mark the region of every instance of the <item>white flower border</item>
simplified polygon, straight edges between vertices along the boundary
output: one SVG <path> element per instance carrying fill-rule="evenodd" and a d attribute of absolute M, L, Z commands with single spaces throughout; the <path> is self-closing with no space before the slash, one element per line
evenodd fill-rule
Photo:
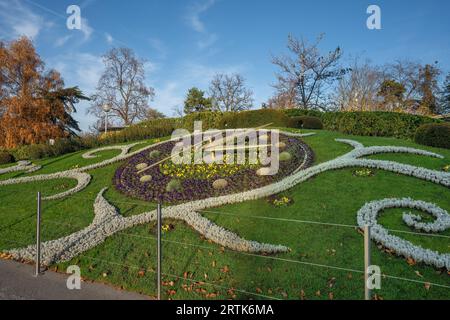
<path fill-rule="evenodd" d="M 31 162 L 27 161 L 19 161 L 18 164 L 4 168 L 0 168 L 0 175 L 8 173 L 23 171 L 27 173 L 31 173 L 41 169 L 41 166 L 39 165 L 32 164 Z"/>
<path fill-rule="evenodd" d="M 287 247 L 280 245 L 262 244 L 255 241 L 246 240 L 201 216 L 198 212 L 208 208 L 262 198 L 284 191 L 322 172 L 349 167 L 365 167 L 381 169 L 410 176 L 429 181 L 445 186 L 450 187 L 450 173 L 437 171 L 391 161 L 364 159 L 358 159 L 364 156 L 382 153 L 408 153 L 443 158 L 442 156 L 435 153 L 413 148 L 390 146 L 379 146 L 365 147 L 357 141 L 346 139 L 335 139 L 336 141 L 346 143 L 354 147 L 352 151 L 334 159 L 295 173 L 275 183 L 259 188 L 240 193 L 198 200 L 164 208 L 164 218 L 170 218 L 183 220 L 207 238 L 230 249 L 242 251 L 275 253 L 289 251 Z M 155 220 L 155 211 L 145 213 L 127 218 L 122 218 L 115 209 L 113 215 L 111 207 L 102 196 L 103 189 L 96 200 L 96 218 L 90 226 L 70 236 L 44 243 L 44 260 L 47 264 L 68 260 L 103 241 L 112 234 L 135 225 L 144 224 Z M 439 267 L 445 266 L 449 269 L 448 255 L 434 252 L 433 258 L 419 259 L 428 250 L 411 244 L 406 251 L 398 250 L 399 254 L 412 257 L 418 257 L 418 260 Z M 127 154 L 121 154 L 111 159 L 75 170 L 79 173 L 108 165 L 135 155 L 145 150 L 167 142 L 164 141 Z M 32 257 L 33 246 L 24 249 L 10 250 L 12 256 L 19 259 Z M 59 198 L 79 191 L 84 187 L 79 187 L 54 196 Z M 398 242 L 388 240 L 384 245 L 394 249 Z M 17 178 L 13 183 L 29 182 L 25 178 Z M 67 241 L 71 239 L 76 239 L 73 246 L 66 246 Z M 46 177 L 51 179 L 56 178 L 55 174 L 41 176 L 43 181 Z M 306 136 L 301 134 L 281 132 L 290 136 Z M 449 213 L 436 207 L 446 218 Z M 405 223 L 411 223 L 412 215 L 405 219 Z M 66 171 L 59 174 L 66 177 L 70 171 Z M 79 185 L 81 180 L 87 178 L 78 176 Z M 377 241 L 376 234 L 372 238 Z M 414 226 L 420 226 L 417 221 Z"/>
<path fill-rule="evenodd" d="M 384 199 L 367 203 L 357 212 L 357 221 L 359 226 L 363 227 L 367 225 L 371 226 L 371 238 L 389 249 L 394 250 L 396 254 L 407 258 L 411 258 L 418 262 L 422 262 L 440 268 L 445 268 L 450 271 L 450 254 L 439 254 L 438 252 L 423 248 L 396 236 L 389 234 L 387 230 L 377 222 L 377 218 L 381 211 L 391 208 L 407 208 L 420 210 L 431 214 L 437 219 L 431 223 L 424 223 L 420 222 L 420 217 L 406 213 L 403 214 L 403 219 L 406 224 L 411 227 L 428 232 L 437 232 L 444 231 L 450 227 L 450 216 L 448 212 L 431 203 L 415 200 L 408 198 L 400 199 Z"/>
<path fill-rule="evenodd" d="M 127 155 L 130 149 L 135 146 L 139 144 L 141 144 L 141 142 L 137 142 L 139 143 L 135 143 L 126 145 L 108 146 L 95 149 L 82 154 L 82 158 L 87 159 L 93 159 L 99 157 L 100 156 L 95 154 L 102 151 L 115 150 L 120 150 L 121 152 L 118 156 L 123 156 Z"/>

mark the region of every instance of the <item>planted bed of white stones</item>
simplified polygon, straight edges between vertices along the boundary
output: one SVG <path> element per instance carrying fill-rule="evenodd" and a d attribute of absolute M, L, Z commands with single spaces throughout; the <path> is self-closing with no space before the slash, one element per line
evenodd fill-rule
<path fill-rule="evenodd" d="M 208 208 L 262 198 L 282 192 L 322 172 L 349 167 L 364 167 L 381 169 L 414 177 L 432 182 L 450 188 L 450 173 L 437 171 L 391 161 L 362 159 L 360 157 L 382 153 L 407 153 L 442 158 L 441 155 L 419 149 L 391 146 L 379 146 L 365 147 L 357 141 L 345 139 L 336 139 L 336 141 L 352 145 L 353 150 L 337 158 L 297 172 L 279 181 L 269 185 L 237 194 L 233 194 L 193 201 L 164 208 L 163 218 L 179 219 L 189 225 L 207 238 L 218 244 L 233 250 L 256 253 L 276 253 L 290 251 L 287 246 L 261 243 L 241 238 L 236 234 L 215 224 L 201 215 L 200 211 Z M 442 232 L 450 227 L 450 216 L 448 212 L 432 204 L 410 199 L 385 199 L 365 204 L 357 214 L 358 225 L 362 227 L 369 224 L 372 228 L 372 239 L 395 251 L 399 255 L 440 268 L 444 267 L 450 270 L 450 254 L 445 254 L 426 249 L 398 237 L 390 235 L 385 228 L 377 223 L 377 217 L 380 212 L 389 208 L 412 208 L 432 214 L 437 220 L 432 223 L 421 223 L 419 217 L 405 212 L 403 219 L 407 225 L 418 230 L 428 232 Z M 89 226 L 68 236 L 42 243 L 42 262 L 47 265 L 69 260 L 101 243 L 108 237 L 120 231 L 136 226 L 156 221 L 156 211 L 145 212 L 134 216 L 125 218 L 103 197 L 104 189 L 99 192 L 94 204 L 95 218 Z M 93 165 L 48 175 L 44 175 L 0 181 L 0 185 L 23 183 L 33 181 L 60 178 L 72 178 L 78 181 L 77 187 L 46 199 L 56 199 L 65 197 L 80 191 L 89 184 L 90 176 L 86 171 L 109 165 L 117 161 L 121 161 L 165 142 L 161 142 L 128 154 L 133 145 L 116 147 L 122 151 L 120 155 Z M 7 252 L 17 259 L 33 260 L 36 246 L 31 245 L 25 248 L 13 249 Z M 295 133 L 282 132 L 290 136 L 303 136 Z M 87 153 L 91 156 L 100 149 Z"/>

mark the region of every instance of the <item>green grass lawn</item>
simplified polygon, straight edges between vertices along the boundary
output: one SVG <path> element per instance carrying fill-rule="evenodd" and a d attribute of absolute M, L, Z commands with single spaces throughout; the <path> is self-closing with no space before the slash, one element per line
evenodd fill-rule
<path fill-rule="evenodd" d="M 353 168 L 323 173 L 283 193 L 295 200 L 290 207 L 276 208 L 264 199 L 210 209 L 203 213 L 206 217 L 247 239 L 290 246 L 292 252 L 270 256 L 253 255 L 227 250 L 211 242 L 179 221 L 164 221 L 175 228 L 164 234 L 163 251 L 164 297 L 176 299 L 229 299 L 258 299 L 266 297 L 277 299 L 360 299 L 364 298 L 363 267 L 363 236 L 355 229 L 357 211 L 368 201 L 392 197 L 409 197 L 434 203 L 450 212 L 449 190 L 442 186 L 414 178 L 378 170 L 370 177 L 355 177 Z M 129 229 L 109 238 L 101 245 L 86 252 L 69 262 L 51 267 L 63 271 L 70 265 L 80 265 L 83 277 L 151 295 L 156 295 L 156 228 L 154 223 Z M 43 241 L 67 235 L 88 225 L 93 219 L 93 202 L 99 190 L 108 185 L 106 198 L 118 208 L 125 217 L 154 209 L 155 204 L 128 198 L 112 188 L 112 178 L 120 163 L 105 167 L 90 171 L 94 179 L 86 189 L 72 197 L 43 203 Z M 409 265 L 406 260 L 385 252 L 372 243 L 372 263 L 380 266 L 383 274 L 381 289 L 373 292 L 384 299 L 450 299 L 450 289 L 432 285 L 439 284 L 450 287 L 449 275 L 426 265 Z M 47 195 L 57 193 L 72 187 L 75 181 L 61 180 L 0 187 L 0 250 L 33 243 L 35 235 L 35 195 L 38 190 Z M 415 147 L 440 153 L 445 160 L 413 155 L 393 154 L 376 155 L 370 158 L 391 160 L 438 170 L 450 163 L 450 150 L 431 148 L 417 145 L 412 142 L 389 138 L 363 137 L 352 137 L 333 132 L 317 131 L 317 135 L 303 138 L 315 150 L 315 164 L 332 159 L 351 150 L 351 146 L 333 141 L 337 138 L 352 138 L 366 145 L 394 145 Z M 34 174 L 55 172 L 104 160 L 115 155 L 119 151 L 103 151 L 100 158 L 87 160 L 81 158 L 81 152 L 35 162 L 44 166 Z M 414 243 L 444 253 L 450 253 L 450 230 L 439 234 L 445 237 L 432 237 L 400 233 L 396 234 Z M 385 211 L 379 220 L 386 228 L 413 232 L 401 220 L 402 209 Z M 336 226 L 288 221 L 287 219 L 347 225 Z M 24 173 L 0 175 L 0 179 L 24 175 Z M 417 282 L 399 280 L 394 277 L 406 278 Z M 433 283 L 430 287 L 422 282 Z M 132 149 L 142 148 L 143 144 Z"/>

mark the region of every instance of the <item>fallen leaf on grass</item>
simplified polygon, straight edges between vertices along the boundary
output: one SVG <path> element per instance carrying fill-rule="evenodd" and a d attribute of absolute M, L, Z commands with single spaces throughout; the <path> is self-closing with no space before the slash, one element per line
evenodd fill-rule
<path fill-rule="evenodd" d="M 432 285 L 428 282 L 427 281 L 424 285 L 424 286 L 426 290 L 430 290 L 431 286 Z"/>
<path fill-rule="evenodd" d="M 423 278 L 423 276 L 419 271 L 415 271 L 415 274 L 420 277 Z"/>
<path fill-rule="evenodd" d="M 141 270 L 138 272 L 138 276 L 141 277 L 145 276 L 145 270 Z"/>
<path fill-rule="evenodd" d="M 301 300 L 305 300 L 306 296 L 306 295 L 303 289 L 300 291 L 300 296 Z"/>
<path fill-rule="evenodd" d="M 331 278 L 330 278 L 327 283 L 328 287 L 331 288 L 335 285 L 336 279 L 335 277 Z"/>
<path fill-rule="evenodd" d="M 416 265 L 416 261 L 413 259 L 409 257 L 410 258 L 407 258 L 406 262 L 411 266 Z"/>
<path fill-rule="evenodd" d="M 321 291 L 319 290 L 317 291 L 316 291 L 315 295 L 319 297 L 321 296 Z"/>
<path fill-rule="evenodd" d="M 169 296 L 175 295 L 176 294 L 176 290 L 168 290 L 167 293 Z"/>
<path fill-rule="evenodd" d="M 258 288 L 256 288 L 256 292 L 260 294 L 263 292 L 262 289 Z"/>
<path fill-rule="evenodd" d="M 333 292 L 329 292 L 328 296 L 330 300 L 333 300 L 334 298 L 334 293 Z"/>
<path fill-rule="evenodd" d="M 226 264 L 222 269 L 221 267 L 221 272 L 226 273 L 228 273 L 230 270 L 228 266 Z"/>

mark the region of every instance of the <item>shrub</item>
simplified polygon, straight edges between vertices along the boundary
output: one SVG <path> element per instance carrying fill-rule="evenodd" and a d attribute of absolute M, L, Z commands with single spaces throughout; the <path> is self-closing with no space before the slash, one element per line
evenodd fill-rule
<path fill-rule="evenodd" d="M 295 128 L 299 129 L 302 128 L 303 123 L 302 119 L 304 118 L 301 116 L 294 116 L 289 119 L 288 127 L 289 126 L 291 128 Z"/>
<path fill-rule="evenodd" d="M 150 175 L 145 175 L 140 178 L 140 182 L 146 183 L 144 182 L 150 182 L 152 180 L 152 176 Z"/>
<path fill-rule="evenodd" d="M 70 139 L 57 139 L 53 145 L 49 146 L 52 154 L 54 156 L 58 156 L 73 152 L 78 151 L 84 148 L 80 139 L 74 138 Z"/>
<path fill-rule="evenodd" d="M 182 118 L 182 127 L 192 132 L 194 127 L 194 121 L 202 121 L 202 130 L 213 129 L 220 129 L 220 121 L 224 113 L 218 112 L 214 112 L 208 111 L 206 112 L 196 112 L 189 114 Z"/>
<path fill-rule="evenodd" d="M 149 158 L 152 159 L 158 158 L 161 154 L 162 153 L 158 150 L 152 150 L 149 155 Z"/>
<path fill-rule="evenodd" d="M 246 128 L 259 127 L 263 125 L 269 124 L 276 127 L 287 127 L 289 123 L 289 118 L 284 112 L 279 110 L 265 109 L 261 109 L 259 110 L 253 110 L 238 112 L 227 112 L 223 114 L 218 125 L 217 129 L 234 128 Z"/>
<path fill-rule="evenodd" d="M 53 156 L 53 153 L 51 149 L 51 146 L 44 144 L 35 144 L 33 145 L 25 145 L 18 148 L 15 152 L 15 157 L 19 160 L 35 160 L 51 156 Z"/>
<path fill-rule="evenodd" d="M 323 125 L 321 120 L 317 117 L 311 116 L 295 116 L 290 119 L 289 126 L 293 128 L 315 129 L 323 129 Z"/>
<path fill-rule="evenodd" d="M 180 180 L 176 179 L 171 179 L 173 180 L 170 180 L 166 187 L 166 191 L 169 192 L 178 191 L 182 190 L 182 185 Z"/>
<path fill-rule="evenodd" d="M 0 149 L 0 165 L 11 163 L 15 162 L 14 156 L 10 154 L 10 153 L 6 151 L 1 151 Z"/>
<path fill-rule="evenodd" d="M 168 119 L 158 119 L 146 121 L 138 124 L 130 126 L 124 129 L 113 134 L 107 136 L 102 139 L 101 144 L 105 144 L 120 143 L 141 140 L 155 138 L 159 138 L 171 135 L 174 130 L 181 125 L 177 119 L 166 118 Z"/>
<path fill-rule="evenodd" d="M 226 188 L 228 185 L 228 184 L 227 180 L 223 179 L 218 179 L 214 181 L 212 185 L 214 189 L 218 190 Z"/>
<path fill-rule="evenodd" d="M 312 116 L 320 118 L 323 124 L 324 129 L 334 131 L 338 131 L 347 134 L 367 136 L 389 136 L 399 138 L 413 139 L 417 128 L 426 123 L 441 123 L 442 121 L 423 116 L 407 114 L 406 113 L 388 112 L 374 111 L 376 112 L 322 112 L 315 110 L 288 109 L 283 112 L 290 117 L 308 116 Z"/>
<path fill-rule="evenodd" d="M 435 124 L 426 124 L 419 127 L 416 132 L 415 137 L 415 141 L 420 144 L 430 146 L 450 149 L 450 124 L 444 123 L 439 124 L 433 123 Z"/>
<path fill-rule="evenodd" d="M 390 136 L 400 138 L 413 139 L 415 132 L 420 125 L 427 123 L 438 122 L 440 121 L 427 117 L 407 114 L 403 113 L 387 112 L 335 112 L 324 114 L 323 121 L 326 129 L 342 132 L 348 134 L 368 136 Z"/>
<path fill-rule="evenodd" d="M 285 152 L 280 153 L 279 158 L 280 161 L 287 161 L 291 160 L 292 156 L 289 152 L 285 151 Z"/>

